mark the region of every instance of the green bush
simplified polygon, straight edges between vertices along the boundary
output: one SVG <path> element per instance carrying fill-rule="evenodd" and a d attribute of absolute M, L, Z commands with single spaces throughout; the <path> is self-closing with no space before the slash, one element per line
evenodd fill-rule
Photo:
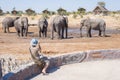
<path fill-rule="evenodd" d="M 49 18 L 48 14 L 43 13 L 42 16 L 47 19 Z"/>
<path fill-rule="evenodd" d="M 73 18 L 76 19 L 78 15 L 77 14 L 73 14 Z"/>

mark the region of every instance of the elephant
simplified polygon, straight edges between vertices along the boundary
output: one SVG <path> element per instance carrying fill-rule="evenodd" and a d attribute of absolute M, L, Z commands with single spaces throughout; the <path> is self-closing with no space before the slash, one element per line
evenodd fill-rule
<path fill-rule="evenodd" d="M 67 36 L 68 30 L 68 18 L 64 16 L 58 15 L 53 17 L 52 16 L 51 23 L 51 30 L 52 34 L 51 35 L 51 39 L 55 38 L 54 37 L 54 32 L 56 32 L 58 36 L 58 39 L 63 39 L 65 34 L 65 38 L 67 38 L 68 34 Z M 64 31 L 65 29 L 65 33 L 64 35 Z"/>
<path fill-rule="evenodd" d="M 47 32 L 48 22 L 46 18 L 43 17 L 39 19 L 38 22 L 39 33 L 39 37 L 41 37 L 41 32 L 43 35 L 43 37 L 47 37 Z"/>
<path fill-rule="evenodd" d="M 100 31 L 99 32 L 99 36 L 102 36 L 102 33 L 104 37 L 105 36 L 106 22 L 102 19 L 98 19 L 100 18 L 92 19 L 88 18 L 86 19 L 82 19 L 80 23 L 80 35 L 82 38 L 82 28 L 85 27 L 86 27 L 87 33 L 87 37 L 92 37 L 91 33 L 91 29 L 96 30 Z"/>
<path fill-rule="evenodd" d="M 15 20 L 19 19 L 19 17 L 5 17 L 2 22 L 2 28 L 5 34 L 6 33 L 8 32 L 9 34 L 10 30 L 9 32 L 9 27 L 14 27 L 14 24 Z"/>
<path fill-rule="evenodd" d="M 22 38 L 24 36 L 27 37 L 28 29 L 28 25 L 29 27 L 28 22 L 28 18 L 26 17 L 21 17 L 15 21 L 14 24 L 15 28 L 17 32 L 17 34 L 20 38 L 20 33 Z"/>

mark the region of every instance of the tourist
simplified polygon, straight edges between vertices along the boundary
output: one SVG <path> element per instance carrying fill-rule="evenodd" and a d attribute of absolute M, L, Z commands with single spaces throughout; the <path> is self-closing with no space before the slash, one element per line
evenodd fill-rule
<path fill-rule="evenodd" d="M 30 48 L 29 48 L 31 55 L 32 58 L 37 65 L 39 65 L 42 70 L 42 74 L 45 75 L 49 74 L 46 72 L 46 71 L 50 63 L 49 59 L 41 54 L 41 48 L 40 44 L 37 39 L 33 38 L 30 43 Z"/>

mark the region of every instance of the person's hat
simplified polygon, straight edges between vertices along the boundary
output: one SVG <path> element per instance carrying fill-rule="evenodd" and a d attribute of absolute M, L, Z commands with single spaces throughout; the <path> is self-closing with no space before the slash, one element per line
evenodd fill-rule
<path fill-rule="evenodd" d="M 38 40 L 34 38 L 33 38 L 30 43 L 30 45 L 35 46 L 38 44 Z"/>

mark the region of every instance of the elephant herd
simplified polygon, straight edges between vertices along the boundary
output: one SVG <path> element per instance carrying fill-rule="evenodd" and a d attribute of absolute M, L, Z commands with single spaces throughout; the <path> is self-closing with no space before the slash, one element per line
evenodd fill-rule
<path fill-rule="evenodd" d="M 13 27 L 14 26 L 16 30 L 18 36 L 21 37 L 19 36 L 23 37 L 23 36 L 27 37 L 28 29 L 29 25 L 28 22 L 28 18 L 26 17 L 14 17 L 16 18 L 9 17 L 5 17 L 7 18 L 3 19 L 2 24 L 2 26 L 4 33 L 10 32 L 9 29 L 9 27 Z M 57 16 L 51 17 L 50 21 L 51 31 L 51 39 L 55 38 L 54 37 L 54 32 L 56 32 L 58 36 L 58 40 L 59 39 L 67 38 L 68 36 L 68 18 L 66 16 L 62 16 L 58 15 Z M 99 36 L 105 36 L 106 23 L 105 22 L 103 19 L 92 19 L 88 18 L 86 19 L 82 19 L 80 22 L 80 35 L 82 38 L 82 28 L 85 27 L 86 27 L 87 35 L 87 37 L 92 37 L 91 32 L 92 29 L 100 31 L 99 32 Z M 43 17 L 39 19 L 37 24 L 39 31 L 39 37 L 44 36 L 42 37 L 47 37 L 47 34 L 48 22 L 46 18 Z"/>

